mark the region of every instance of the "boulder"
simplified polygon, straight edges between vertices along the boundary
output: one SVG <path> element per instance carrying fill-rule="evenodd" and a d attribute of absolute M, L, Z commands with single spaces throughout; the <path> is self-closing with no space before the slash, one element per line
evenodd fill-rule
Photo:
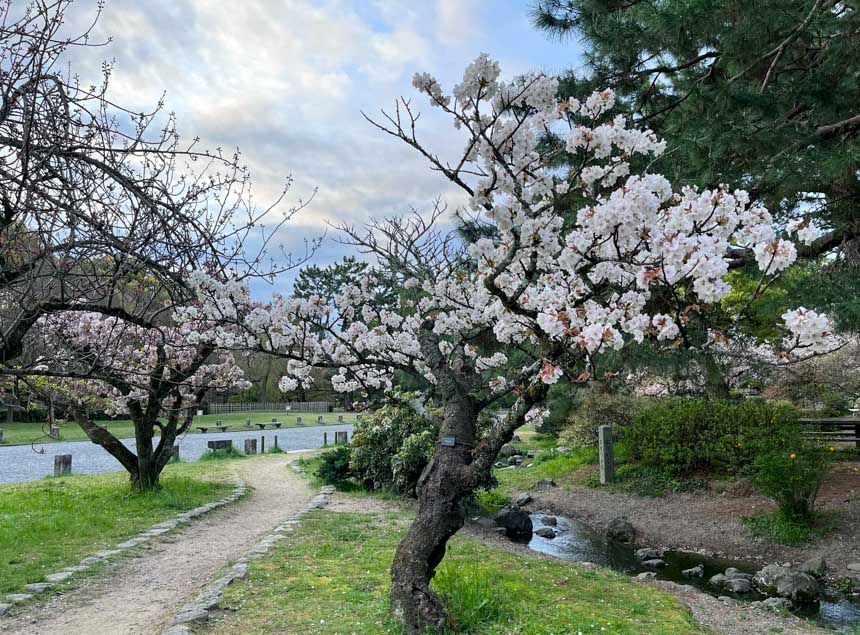
<path fill-rule="evenodd" d="M 541 454 L 544 451 L 537 449 L 529 449 L 526 454 L 527 458 L 534 458 Z"/>
<path fill-rule="evenodd" d="M 740 579 L 750 581 L 753 579 L 753 575 L 748 573 L 743 572 L 735 568 L 729 568 L 725 569 L 725 577 L 727 580 Z"/>
<path fill-rule="evenodd" d="M 650 559 L 642 561 L 642 566 L 649 569 L 658 569 L 666 567 L 667 563 L 663 560 L 658 558 Z"/>
<path fill-rule="evenodd" d="M 494 520 L 499 527 L 504 528 L 506 535 L 510 538 L 519 538 L 532 536 L 533 530 L 533 525 L 531 519 L 528 514 L 515 505 L 502 510 L 494 516 Z"/>
<path fill-rule="evenodd" d="M 557 534 L 552 528 L 548 527 L 544 527 L 538 529 L 533 533 L 544 538 L 551 539 L 555 538 Z"/>
<path fill-rule="evenodd" d="M 519 435 L 515 434 L 514 434 L 511 440 L 513 441 L 511 442 L 521 442 L 521 439 Z"/>
<path fill-rule="evenodd" d="M 847 565 L 847 569 L 850 571 L 855 572 L 860 572 L 860 562 L 856 563 L 851 563 Z"/>
<path fill-rule="evenodd" d="M 742 578 L 734 578 L 732 579 L 727 579 L 723 584 L 724 587 L 732 592 L 741 594 L 750 592 L 752 589 L 752 585 L 750 581 Z"/>
<path fill-rule="evenodd" d="M 709 578 L 709 583 L 715 586 L 721 587 L 727 579 L 725 575 L 721 574 L 717 574 Z"/>
<path fill-rule="evenodd" d="M 505 458 L 513 456 L 520 453 L 510 444 L 504 444 L 499 451 L 498 455 Z"/>
<path fill-rule="evenodd" d="M 519 507 L 525 506 L 533 500 L 531 495 L 527 493 L 521 493 L 516 496 L 514 500 L 514 504 Z"/>
<path fill-rule="evenodd" d="M 790 600 L 783 598 L 773 597 L 760 601 L 755 601 L 750 604 L 751 607 L 765 610 L 780 611 L 786 611 L 792 609 L 792 604 Z"/>
<path fill-rule="evenodd" d="M 558 487 L 554 480 L 548 479 L 541 479 L 533 484 L 532 490 L 537 491 L 546 491 Z"/>
<path fill-rule="evenodd" d="M 553 516 L 543 516 L 541 520 L 543 524 L 550 526 L 557 526 L 558 522 L 557 518 Z"/>
<path fill-rule="evenodd" d="M 626 516 L 620 516 L 611 521 L 607 529 L 607 538 L 625 543 L 634 543 L 636 536 L 636 530 Z"/>
<path fill-rule="evenodd" d="M 797 604 L 809 604 L 816 603 L 820 596 L 821 590 L 816 579 L 809 574 L 798 571 L 794 571 L 786 567 L 777 565 L 768 565 L 754 575 L 753 580 L 756 588 L 769 595 L 786 598 Z"/>
<path fill-rule="evenodd" d="M 682 570 L 682 576 L 689 577 L 702 578 L 704 575 L 704 565 L 700 564 L 696 566 L 688 569 Z"/>
<path fill-rule="evenodd" d="M 821 556 L 818 556 L 811 558 L 803 563 L 798 567 L 798 571 L 808 574 L 816 578 L 822 578 L 827 574 L 828 568 L 825 559 Z"/>
<path fill-rule="evenodd" d="M 738 601 L 728 596 L 719 596 L 717 599 L 724 604 L 728 606 L 738 606 Z"/>
<path fill-rule="evenodd" d="M 496 525 L 492 518 L 485 517 L 478 517 L 472 520 L 475 524 L 484 529 L 493 529 Z"/>
<path fill-rule="evenodd" d="M 636 557 L 641 561 L 660 558 L 660 554 L 657 550 L 650 548 L 642 548 L 635 551 Z"/>
<path fill-rule="evenodd" d="M 647 572 L 645 572 L 639 573 L 636 577 L 637 579 L 644 580 L 652 579 L 656 578 L 656 573 L 651 571 Z"/>

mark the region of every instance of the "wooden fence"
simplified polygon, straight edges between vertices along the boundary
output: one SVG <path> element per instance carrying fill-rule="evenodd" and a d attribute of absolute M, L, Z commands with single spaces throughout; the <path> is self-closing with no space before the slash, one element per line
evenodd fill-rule
<path fill-rule="evenodd" d="M 308 401 L 304 402 L 262 402 L 240 403 L 209 403 L 208 408 L 209 414 L 225 414 L 251 412 L 331 412 L 333 408 L 333 404 L 325 401 Z"/>

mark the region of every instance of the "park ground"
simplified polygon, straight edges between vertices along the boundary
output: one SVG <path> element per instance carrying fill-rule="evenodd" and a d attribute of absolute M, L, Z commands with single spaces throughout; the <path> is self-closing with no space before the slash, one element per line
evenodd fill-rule
<path fill-rule="evenodd" d="M 221 421 L 224 426 L 230 426 L 229 433 L 245 430 L 245 422 L 249 417 L 254 425 L 252 429 L 257 430 L 256 424 L 271 422 L 274 417 L 283 423 L 282 428 L 287 428 L 344 423 L 355 423 L 355 413 L 325 413 L 289 411 L 271 412 L 248 412 L 212 415 L 204 415 L 196 417 L 188 434 L 202 433 L 196 426 L 214 426 L 216 421 Z M 4 444 L 13 444 L 46 443 L 62 441 L 84 441 L 88 439 L 82 429 L 72 420 L 59 423 L 60 433 L 59 438 L 51 438 L 48 434 L 48 425 L 44 422 L 24 422 L 0 423 L 0 428 L 4 429 Z M 100 420 L 95 423 L 107 427 L 116 438 L 134 438 L 134 429 L 131 420 Z M 320 416 L 324 419 L 321 423 L 317 420 Z M 338 421 L 339 416 L 343 416 L 343 422 Z M 301 418 L 301 423 L 297 423 L 297 418 Z"/>
<path fill-rule="evenodd" d="M 40 595 L 35 603 L 17 608 L 0 620 L 1 633 L 112 633 L 157 633 L 167 627 L 175 612 L 273 527 L 310 500 L 319 483 L 299 476 L 291 465 L 296 455 L 272 455 L 259 457 L 170 465 L 162 492 L 149 495 L 130 494 L 121 475 L 74 476 L 0 488 L 0 576 L 6 592 L 101 549 L 109 548 L 157 522 L 224 494 L 230 474 L 239 473 L 250 487 L 249 496 L 128 557 Z M 726 606 L 709 597 L 669 584 L 644 584 L 602 568 L 552 560 L 470 525 L 456 536 L 434 585 L 446 600 L 460 632 L 502 635 L 581 633 L 695 634 L 700 633 L 815 633 L 820 631 L 793 618 Z M 232 585 L 209 624 L 194 627 L 200 635 L 235 633 L 362 634 L 397 634 L 387 614 L 388 567 L 394 550 L 413 515 L 409 500 L 353 492 L 336 494 L 327 508 L 304 515 L 295 532 L 250 566 L 249 577 Z M 509 471 L 502 470 L 502 490 Z"/>

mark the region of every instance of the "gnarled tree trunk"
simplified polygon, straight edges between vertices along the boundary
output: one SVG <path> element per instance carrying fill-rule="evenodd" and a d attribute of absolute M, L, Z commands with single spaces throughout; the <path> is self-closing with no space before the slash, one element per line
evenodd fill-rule
<path fill-rule="evenodd" d="M 462 396 L 446 403 L 441 436 L 454 436 L 457 443 L 453 446 L 438 445 L 417 483 L 418 509 L 416 518 L 397 549 L 392 566 L 391 610 L 394 618 L 404 626 L 407 635 L 417 635 L 424 632 L 425 626 L 443 627 L 447 624 L 448 616 L 439 599 L 429 586 L 436 569 L 444 556 L 447 542 L 463 525 L 465 520 L 464 500 L 472 494 L 473 482 L 469 467 L 473 460 L 477 419 L 477 411 L 470 397 Z"/>

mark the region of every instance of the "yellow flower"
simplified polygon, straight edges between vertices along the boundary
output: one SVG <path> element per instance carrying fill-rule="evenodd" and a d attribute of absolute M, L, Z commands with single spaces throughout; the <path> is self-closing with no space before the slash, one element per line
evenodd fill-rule
<path fill-rule="evenodd" d="M 854 467 L 852 471 L 855 473 L 856 473 L 860 472 L 860 468 L 856 467 Z"/>
<path fill-rule="evenodd" d="M 791 453 L 789 456 L 790 459 L 792 460 L 796 459 L 796 455 L 795 453 Z"/>
<path fill-rule="evenodd" d="M 836 448 L 832 446 L 831 447 L 830 445 L 829 450 L 831 453 L 836 451 Z"/>

